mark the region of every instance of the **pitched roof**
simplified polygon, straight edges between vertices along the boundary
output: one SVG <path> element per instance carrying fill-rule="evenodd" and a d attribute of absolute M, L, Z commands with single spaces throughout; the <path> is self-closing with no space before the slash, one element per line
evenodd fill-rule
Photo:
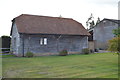
<path fill-rule="evenodd" d="M 105 18 L 102 20 L 107 20 L 115 23 L 120 24 L 120 20 L 110 19 Z"/>
<path fill-rule="evenodd" d="M 13 19 L 13 23 L 14 21 L 17 26 L 18 30 L 19 33 L 34 34 L 60 34 L 75 35 L 90 35 L 87 31 L 83 26 L 82 24 L 72 19 L 68 18 L 53 17 L 43 16 L 31 15 L 25 14 L 23 14 Z"/>
<path fill-rule="evenodd" d="M 113 22 L 114 23 L 118 24 L 119 27 L 120 25 L 120 20 L 113 19 L 109 19 L 105 18 L 102 20 L 96 25 L 89 29 L 89 32 L 94 29 L 97 25 L 106 20 L 109 21 Z"/>

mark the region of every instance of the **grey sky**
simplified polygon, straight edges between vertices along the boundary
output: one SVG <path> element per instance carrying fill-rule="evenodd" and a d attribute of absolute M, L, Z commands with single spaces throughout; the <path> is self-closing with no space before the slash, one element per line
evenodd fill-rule
<path fill-rule="evenodd" d="M 28 14 L 39 15 L 48 16 L 59 17 L 61 15 L 66 18 L 74 18 L 72 19 L 76 20 L 81 23 L 86 27 L 85 22 L 86 22 L 88 17 L 89 17 L 92 12 L 95 20 L 98 18 L 96 17 L 100 17 L 100 19 L 107 18 L 113 19 L 117 19 L 118 17 L 118 1 L 120 0 L 0 0 L 0 8 L 1 12 L 0 19 L 0 36 L 3 35 L 8 35 L 10 34 L 11 24 L 12 24 L 11 21 L 13 18 L 21 14 Z"/>

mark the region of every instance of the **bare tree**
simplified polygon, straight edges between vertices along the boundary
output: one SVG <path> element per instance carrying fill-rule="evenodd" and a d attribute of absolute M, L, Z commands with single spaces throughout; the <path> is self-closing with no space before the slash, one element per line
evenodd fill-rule
<path fill-rule="evenodd" d="M 92 28 L 95 24 L 93 19 L 94 19 L 92 12 L 91 14 L 87 21 L 86 20 L 86 24 L 87 28 Z"/>

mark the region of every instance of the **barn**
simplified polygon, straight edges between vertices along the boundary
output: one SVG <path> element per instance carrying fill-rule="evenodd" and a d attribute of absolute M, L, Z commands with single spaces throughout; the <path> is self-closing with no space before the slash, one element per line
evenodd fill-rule
<path fill-rule="evenodd" d="M 120 25 L 120 20 L 110 19 L 105 18 L 102 20 L 96 25 L 89 29 L 89 34 L 90 32 L 91 36 L 90 35 L 88 39 L 89 41 L 89 48 L 93 50 L 95 49 L 102 50 L 107 50 L 108 48 L 108 41 L 115 37 L 114 33 L 113 35 L 113 30 L 118 28 Z"/>
<path fill-rule="evenodd" d="M 31 52 L 34 53 L 35 56 L 54 55 L 58 55 L 58 53 L 62 50 L 66 49 L 69 53 L 69 54 L 76 53 L 80 53 L 83 48 L 88 48 L 88 35 L 90 35 L 87 31 L 83 26 L 82 24 L 70 18 L 54 17 L 47 16 L 31 15 L 27 14 L 23 14 L 17 17 L 12 20 L 11 35 L 11 50 L 15 55 L 20 56 L 25 56 L 27 52 Z"/>

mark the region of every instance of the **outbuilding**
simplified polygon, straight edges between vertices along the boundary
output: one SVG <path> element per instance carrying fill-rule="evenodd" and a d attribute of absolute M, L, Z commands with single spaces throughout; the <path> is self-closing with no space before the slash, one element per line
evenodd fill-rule
<path fill-rule="evenodd" d="M 88 48 L 88 35 L 90 35 L 87 31 L 83 26 L 82 24 L 70 18 L 55 17 L 43 16 L 33 15 L 23 14 L 17 17 L 12 20 L 11 37 L 12 37 L 11 41 L 12 45 L 11 44 L 11 49 L 14 54 L 18 56 L 26 56 L 24 55 L 28 52 L 30 52 L 34 53 L 35 56 L 52 55 L 56 55 L 60 52 L 59 51 L 66 49 L 69 53 L 75 53 L 79 52 L 80 53 L 83 48 Z"/>

